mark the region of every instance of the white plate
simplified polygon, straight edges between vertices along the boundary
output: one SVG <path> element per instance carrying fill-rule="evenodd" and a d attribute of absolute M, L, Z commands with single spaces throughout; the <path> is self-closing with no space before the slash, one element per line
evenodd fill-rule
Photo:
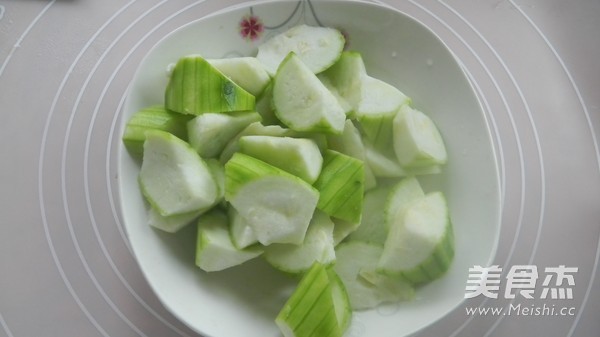
<path fill-rule="evenodd" d="M 370 3 L 330 1 L 308 2 L 283 2 L 255 3 L 228 9 L 191 23 L 171 33 L 153 48 L 140 65 L 131 86 L 123 113 L 122 126 L 135 111 L 143 107 L 163 102 L 167 66 L 183 55 L 198 54 L 211 58 L 255 54 L 257 45 L 271 36 L 299 23 L 330 26 L 341 29 L 349 39 L 348 48 L 362 53 L 369 73 L 396 86 L 413 99 L 414 106 L 431 116 L 439 127 L 447 145 L 449 161 L 442 174 L 420 180 L 426 190 L 442 190 L 448 199 L 456 237 L 456 256 L 450 271 L 441 279 L 419 289 L 416 300 L 356 313 L 347 336 L 399 337 L 416 331 L 436 321 L 463 301 L 469 266 L 486 265 L 493 259 L 499 234 L 500 213 L 499 177 L 488 125 L 476 96 L 459 65 L 441 41 L 424 26 L 398 11 Z M 194 265 L 195 229 L 192 225 L 174 235 L 159 232 L 147 226 L 147 210 L 137 184 L 139 165 L 121 146 L 119 168 L 122 216 L 132 248 L 146 278 L 162 303 L 177 317 L 196 331 L 211 337 L 253 337 L 278 336 L 279 332 L 273 321 L 295 283 L 289 278 L 271 269 L 260 259 L 226 271 L 210 274 L 204 273 Z M 261 30 L 255 40 L 243 36 L 239 25 L 251 14 L 260 19 Z"/>

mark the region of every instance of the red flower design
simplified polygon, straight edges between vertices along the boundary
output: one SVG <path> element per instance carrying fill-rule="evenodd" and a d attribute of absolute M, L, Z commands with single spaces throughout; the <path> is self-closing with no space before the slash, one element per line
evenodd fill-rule
<path fill-rule="evenodd" d="M 254 41 L 259 38 L 261 34 L 264 30 L 264 26 L 261 20 L 256 16 L 252 15 L 248 15 L 243 18 L 240 22 L 239 29 L 240 27 L 240 33 L 243 38 Z"/>

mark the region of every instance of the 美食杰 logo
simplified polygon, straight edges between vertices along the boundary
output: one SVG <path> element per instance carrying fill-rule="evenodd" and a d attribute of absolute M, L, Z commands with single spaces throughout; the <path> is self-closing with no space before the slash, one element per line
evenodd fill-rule
<path fill-rule="evenodd" d="M 545 267 L 543 273 L 538 272 L 537 266 L 533 265 L 516 265 L 511 267 L 504 279 L 506 283 L 504 288 L 503 297 L 507 299 L 513 299 L 517 293 L 527 299 L 534 299 L 536 288 L 539 279 L 542 279 L 542 288 L 538 298 L 543 299 L 573 299 L 573 288 L 575 285 L 574 275 L 578 272 L 578 267 L 568 267 L 561 265 L 554 267 Z M 500 290 L 501 276 L 503 269 L 497 265 L 486 267 L 476 265 L 469 269 L 469 275 L 466 288 L 465 298 L 472 298 L 482 295 L 489 298 L 498 298 Z"/>
<path fill-rule="evenodd" d="M 469 299 L 482 296 L 491 299 L 503 298 L 511 301 L 507 306 L 492 306 L 466 307 L 466 315 L 486 315 L 490 314 L 496 316 L 516 315 L 523 316 L 575 316 L 575 307 L 569 306 L 559 306 L 551 303 L 527 302 L 532 304 L 512 303 L 517 297 L 524 300 L 572 300 L 574 297 L 575 277 L 578 271 L 578 267 L 568 267 L 564 265 L 546 267 L 541 269 L 534 265 L 513 265 L 503 277 L 503 268 L 497 265 L 486 267 L 475 265 L 469 269 L 469 276 L 466 283 L 464 299 Z"/>

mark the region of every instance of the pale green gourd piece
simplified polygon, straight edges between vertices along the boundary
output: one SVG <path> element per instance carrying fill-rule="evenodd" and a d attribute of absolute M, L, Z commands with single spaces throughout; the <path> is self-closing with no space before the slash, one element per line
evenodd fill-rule
<path fill-rule="evenodd" d="M 446 164 L 447 159 L 447 153 L 443 139 L 438 129 L 431 118 L 418 110 L 407 106 L 403 106 L 393 121 L 393 146 L 397 159 L 403 167 L 418 169 Z"/>
<path fill-rule="evenodd" d="M 304 138 L 281 137 L 271 136 L 244 136 L 239 139 L 240 152 L 254 157 L 279 168 L 287 172 L 297 176 L 311 184 L 315 182 L 321 173 L 323 158 L 318 146 L 313 140 Z"/>
<path fill-rule="evenodd" d="M 205 113 L 195 117 L 187 123 L 188 136 L 189 142 L 196 151 L 204 158 L 215 158 L 219 156 L 230 141 L 241 131 L 250 124 L 261 120 L 260 115 L 256 112 L 249 112 L 221 113 Z"/>
<path fill-rule="evenodd" d="M 148 130 L 146 134 L 142 163 L 139 176 L 139 181 L 143 194 L 152 206 L 163 216 L 168 216 L 193 212 L 203 210 L 213 206 L 218 202 L 219 194 L 218 187 L 212 172 L 207 164 L 191 147 L 188 143 L 167 132 L 158 130 Z"/>
<path fill-rule="evenodd" d="M 329 215 L 333 217 L 355 223 L 360 222 L 362 211 L 364 195 L 364 166 L 363 162 L 353 157 L 331 150 L 327 150 L 324 154 L 324 158 L 323 167 L 320 175 L 314 185 L 319 191 L 320 195 L 317 207 Z"/>
<path fill-rule="evenodd" d="M 231 58 L 209 59 L 208 62 L 226 76 L 238 85 L 256 97 L 260 97 L 266 88 L 270 83 L 272 79 L 260 61 L 254 57 L 233 57 Z"/>
<path fill-rule="evenodd" d="M 352 314 L 348 296 L 344 284 L 332 267 L 316 262 L 312 266 L 303 276 L 298 285 L 277 316 L 275 321 L 285 337 L 342 337 L 350 323 Z"/>
<path fill-rule="evenodd" d="M 343 243 L 336 247 L 336 262 L 334 269 L 343 282 L 348 293 L 350 303 L 353 310 L 361 310 L 370 309 L 375 307 L 382 303 L 389 302 L 395 302 L 412 299 L 415 295 L 415 290 L 411 285 L 388 275 L 377 273 L 375 269 L 383 251 L 383 245 L 371 242 L 355 241 L 351 240 Z"/>
<path fill-rule="evenodd" d="M 241 153 L 235 153 L 231 159 L 225 164 L 225 198 L 248 223 L 252 228 L 257 237 L 258 241 L 264 245 L 275 243 L 287 243 L 298 244 L 302 243 L 319 198 L 319 192 L 312 186 L 300 178 L 255 158 Z"/>
<path fill-rule="evenodd" d="M 255 104 L 255 97 L 235 83 L 209 63 L 206 59 L 198 55 L 189 55 L 179 59 L 172 71 L 165 93 L 165 107 L 170 110 L 184 114 L 198 115 L 211 112 L 216 113 L 254 110 Z"/>
<path fill-rule="evenodd" d="M 167 110 L 163 105 L 152 105 L 144 108 L 133 114 L 127 122 L 123 133 L 122 140 L 128 151 L 135 156 L 142 156 L 143 150 L 143 144 L 146 138 L 144 133 L 149 130 L 160 130 L 168 132 L 184 140 L 187 140 L 187 134 L 186 123 L 190 120 L 191 116 L 185 115 Z"/>
<path fill-rule="evenodd" d="M 298 25 L 269 39 L 258 47 L 257 58 L 271 75 L 274 75 L 281 63 L 291 51 L 294 53 L 307 65 L 311 72 L 317 74 L 327 69 L 337 61 L 343 50 L 345 43 L 345 39 L 343 35 L 339 30 L 328 27 L 321 27 L 305 25 Z"/>
<path fill-rule="evenodd" d="M 197 223 L 197 234 L 195 264 L 204 271 L 211 272 L 219 271 L 236 266 L 260 256 L 263 252 L 262 248 L 256 246 L 240 249 L 235 246 L 231 239 L 228 226 L 229 220 L 226 214 L 219 209 L 215 209 L 207 213 L 203 214 L 199 219 Z"/>
<path fill-rule="evenodd" d="M 264 248 L 265 252 L 263 256 L 271 265 L 280 270 L 289 273 L 301 273 L 306 271 L 316 262 L 326 265 L 335 263 L 336 257 L 334 249 L 334 241 L 333 236 L 334 224 L 328 215 L 321 211 L 317 210 L 312 218 L 303 241 L 301 245 L 289 244 L 272 244 Z"/>
<path fill-rule="evenodd" d="M 298 131 L 320 132 L 334 134 L 338 134 L 343 131 L 346 115 L 338 100 L 332 93 L 297 55 L 292 52 L 282 61 L 273 80 L 273 105 L 276 116 L 282 123 L 291 129 Z"/>
<path fill-rule="evenodd" d="M 451 264 L 454 257 L 454 235 L 447 204 L 444 195 L 440 192 L 431 192 L 409 204 L 389 227 L 389 232 L 384 245 L 383 251 L 376 269 L 384 274 L 397 276 L 416 286 L 431 282 L 446 273 Z"/>

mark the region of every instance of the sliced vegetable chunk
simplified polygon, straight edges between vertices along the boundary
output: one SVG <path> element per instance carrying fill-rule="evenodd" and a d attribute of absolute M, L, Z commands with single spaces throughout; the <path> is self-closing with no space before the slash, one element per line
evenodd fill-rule
<path fill-rule="evenodd" d="M 337 93 L 351 106 L 351 116 L 360 122 L 362 131 L 373 146 L 380 151 L 391 149 L 393 140 L 392 129 L 392 122 L 400 107 L 411 102 L 410 98 L 394 86 L 381 80 L 368 75 L 361 54 L 354 52 L 344 52 L 336 63 L 324 73 L 323 77 L 335 88 Z"/>
<path fill-rule="evenodd" d="M 352 120 L 347 119 L 342 134 L 338 135 L 328 135 L 327 140 L 329 149 L 351 156 L 364 162 L 366 162 L 366 150 L 359 130 L 357 129 Z M 371 189 L 377 185 L 376 178 L 370 166 L 365 163 L 364 167 L 365 171 L 365 190 Z"/>
<path fill-rule="evenodd" d="M 229 235 L 227 215 L 220 210 L 216 209 L 208 213 L 204 213 L 198 221 L 197 240 L 197 245 L 195 261 L 196 265 L 205 271 L 210 272 L 219 271 L 239 265 L 264 253 L 260 247 L 252 247 L 244 249 L 239 249 L 235 247 Z"/>
<path fill-rule="evenodd" d="M 254 231 L 246 219 L 241 216 L 234 207 L 228 207 L 229 224 L 229 228 L 232 241 L 238 249 L 242 249 L 255 244 L 259 242 Z"/>
<path fill-rule="evenodd" d="M 420 168 L 435 165 L 442 165 L 446 163 L 447 155 L 445 145 L 440 133 L 432 120 L 427 115 L 404 104 L 393 121 L 394 149 L 398 160 L 403 167 L 410 168 Z"/>
<path fill-rule="evenodd" d="M 256 97 L 256 102 L 255 109 L 259 114 L 261 116 L 263 125 L 281 125 L 281 123 L 276 116 L 272 105 L 272 101 L 273 95 L 272 96 L 273 87 L 272 80 L 264 90 L 261 95 Z"/>
<path fill-rule="evenodd" d="M 255 104 L 255 97 L 242 88 L 215 68 L 205 59 L 198 55 L 189 55 L 179 59 L 172 71 L 165 93 L 165 107 L 170 110 L 185 114 L 197 115 L 209 112 L 223 112 L 246 111 L 254 110 Z"/>
<path fill-rule="evenodd" d="M 375 271 L 375 267 L 383 251 L 383 247 L 377 244 L 358 241 L 349 241 L 341 244 L 336 248 L 336 262 L 334 269 L 341 279 L 344 284 L 347 291 L 352 309 L 357 310 L 363 310 L 373 308 L 382 303 L 389 302 L 395 302 L 409 299 L 414 297 L 414 288 L 407 283 L 383 274 L 380 274 Z"/>
<path fill-rule="evenodd" d="M 265 245 L 276 243 L 286 243 L 301 244 L 304 239 L 307 229 L 319 199 L 319 192 L 303 180 L 280 169 L 250 156 L 240 153 L 235 153 L 225 166 L 226 180 L 225 188 L 226 188 L 225 198 L 248 222 L 254 231 L 259 242 Z"/>
<path fill-rule="evenodd" d="M 367 141 L 365 141 L 365 158 L 368 165 L 375 177 L 390 178 L 395 178 L 407 176 L 407 171 L 403 168 L 394 156 L 389 156 L 377 149 Z"/>
<path fill-rule="evenodd" d="M 335 256 L 333 236 L 334 224 L 326 214 L 317 210 L 312 218 L 305 237 L 303 243 L 299 245 L 291 244 L 272 244 L 265 247 L 265 253 L 263 256 L 268 262 L 276 268 L 285 272 L 292 273 L 299 273 L 307 271 L 315 261 L 325 265 L 332 264 L 335 260 Z"/>
<path fill-rule="evenodd" d="M 341 32 L 333 28 L 302 25 L 298 25 L 280 34 L 273 37 L 258 47 L 257 59 L 262 63 L 270 74 L 275 74 L 280 64 L 289 53 L 293 52 L 298 55 L 311 71 L 316 74 L 326 69 L 336 62 L 343 50 L 345 42 L 345 39 Z"/>
<path fill-rule="evenodd" d="M 382 150 L 391 149 L 393 142 L 393 132 L 392 123 L 399 110 L 402 105 L 410 103 L 410 99 L 398 89 L 391 85 L 381 80 L 368 76 L 363 76 L 361 82 L 361 95 L 358 104 L 355 108 L 355 113 L 364 133 L 371 143 L 377 149 Z"/>
<path fill-rule="evenodd" d="M 337 62 L 322 75 L 324 76 L 342 98 L 351 105 L 354 117 L 362 123 L 363 130 L 374 144 L 379 145 L 380 141 L 391 141 L 391 127 L 387 129 L 399 108 L 404 104 L 410 103 L 410 99 L 397 88 L 381 80 L 368 75 L 361 54 L 357 52 L 345 51 Z"/>
<path fill-rule="evenodd" d="M 403 178 L 403 179 L 394 186 L 392 187 L 384 206 L 385 217 L 384 222 L 387 230 L 399 217 L 402 217 L 407 208 L 410 206 L 413 201 L 423 198 L 425 194 L 418 180 L 413 176 Z"/>
<path fill-rule="evenodd" d="M 317 179 L 321 171 L 323 160 L 321 153 L 317 145 L 313 140 L 302 138 L 263 136 L 244 136 L 239 139 L 240 152 L 254 157 L 299 177 L 311 184 Z"/>
<path fill-rule="evenodd" d="M 273 103 L 276 117 L 292 130 L 331 133 L 342 133 L 346 116 L 344 110 L 331 92 L 303 62 L 296 54 L 290 53 L 283 61 L 279 67 L 273 81 Z"/>
<path fill-rule="evenodd" d="M 196 151 L 204 158 L 214 158 L 220 155 L 223 150 L 230 140 L 251 123 L 260 121 L 262 117 L 256 112 L 237 112 L 232 114 L 222 113 L 205 113 L 195 117 L 187 123 L 187 127 L 189 138 L 189 142 Z"/>
<path fill-rule="evenodd" d="M 254 57 L 234 57 L 232 58 L 210 59 L 207 61 L 226 76 L 245 90 L 256 97 L 262 94 L 265 89 L 269 84 L 272 79 L 260 61 Z"/>
<path fill-rule="evenodd" d="M 335 218 L 330 218 L 334 224 L 334 229 L 333 233 L 334 245 L 336 246 L 344 240 L 351 234 L 360 226 L 360 222 L 352 222 Z"/>
<path fill-rule="evenodd" d="M 216 199 L 214 205 L 215 205 L 223 201 L 225 192 L 225 176 L 224 165 L 214 158 L 210 158 L 205 160 L 209 170 L 215 182 L 217 188 Z"/>
<path fill-rule="evenodd" d="M 159 129 L 171 133 L 179 138 L 186 140 L 187 136 L 186 124 L 191 117 L 165 109 L 163 105 L 154 105 L 142 109 L 133 114 L 126 124 L 122 140 L 128 151 L 135 156 L 141 156 L 143 151 L 143 144 L 145 140 L 145 132 L 148 130 Z"/>
<path fill-rule="evenodd" d="M 285 337 L 342 337 L 349 324 L 351 312 L 347 293 L 341 280 L 331 268 L 317 262 L 303 276 L 294 292 L 282 308 L 275 321 Z"/>
<path fill-rule="evenodd" d="M 390 226 L 389 234 L 384 245 L 384 249 L 378 264 L 378 270 L 386 274 L 399 276 L 416 286 L 435 280 L 444 274 L 448 269 L 454 257 L 454 242 L 453 231 L 445 198 L 441 192 L 432 192 L 410 204 L 404 212 L 403 216 L 396 218 L 395 222 Z"/>
<path fill-rule="evenodd" d="M 320 193 L 319 201 L 317 207 L 333 217 L 352 222 L 359 222 L 361 218 L 362 212 L 364 189 L 364 167 L 363 162 L 357 159 L 332 150 L 327 150 L 324 155 L 324 161 L 320 176 L 314 184 Z"/>
<path fill-rule="evenodd" d="M 322 74 L 322 77 L 326 78 L 330 84 L 334 87 L 339 95 L 355 110 L 359 105 L 361 98 L 361 92 L 362 80 L 367 74 L 366 69 L 361 54 L 353 51 L 344 51 L 340 56 L 337 62 L 328 69 Z"/>
<path fill-rule="evenodd" d="M 146 134 L 142 164 L 139 176 L 139 181 L 143 194 L 154 208 L 163 216 L 193 212 L 213 206 L 218 196 L 218 187 L 209 168 L 204 160 L 193 150 L 189 144 L 167 132 L 156 130 L 148 130 Z"/>
<path fill-rule="evenodd" d="M 388 233 L 385 224 L 385 216 L 386 202 L 388 199 L 392 188 L 390 186 L 380 185 L 375 188 L 370 190 L 365 193 L 361 221 L 357 229 L 348 236 L 348 241 L 358 241 L 376 243 L 383 245 L 386 239 Z"/>
<path fill-rule="evenodd" d="M 329 78 L 325 76 L 320 74 L 318 77 L 325 87 L 328 88 L 333 95 L 338 101 L 343 110 L 347 117 L 348 116 L 352 116 L 353 110 L 353 106 L 339 93 L 338 89 L 334 86 Z"/>
<path fill-rule="evenodd" d="M 403 167 L 399 162 L 394 154 L 386 154 L 372 146 L 369 142 L 365 140 L 365 159 L 370 171 L 371 171 L 376 178 L 400 178 L 410 176 L 415 176 L 437 174 L 442 173 L 441 165 L 436 164 L 432 164 L 428 166 L 416 167 Z"/>
<path fill-rule="evenodd" d="M 239 151 L 239 139 L 244 136 L 251 135 L 285 136 L 290 136 L 296 133 L 295 131 L 285 128 L 279 125 L 265 125 L 261 122 L 255 122 L 250 124 L 230 140 L 223 150 L 218 159 L 223 163 L 225 163 L 232 157 L 234 153 Z"/>
<path fill-rule="evenodd" d="M 193 211 L 188 213 L 171 215 L 169 216 L 162 216 L 154 207 L 150 207 L 148 214 L 148 224 L 153 227 L 169 233 L 174 233 L 185 227 L 190 224 L 196 219 L 203 213 L 207 211 L 205 210 Z"/>

